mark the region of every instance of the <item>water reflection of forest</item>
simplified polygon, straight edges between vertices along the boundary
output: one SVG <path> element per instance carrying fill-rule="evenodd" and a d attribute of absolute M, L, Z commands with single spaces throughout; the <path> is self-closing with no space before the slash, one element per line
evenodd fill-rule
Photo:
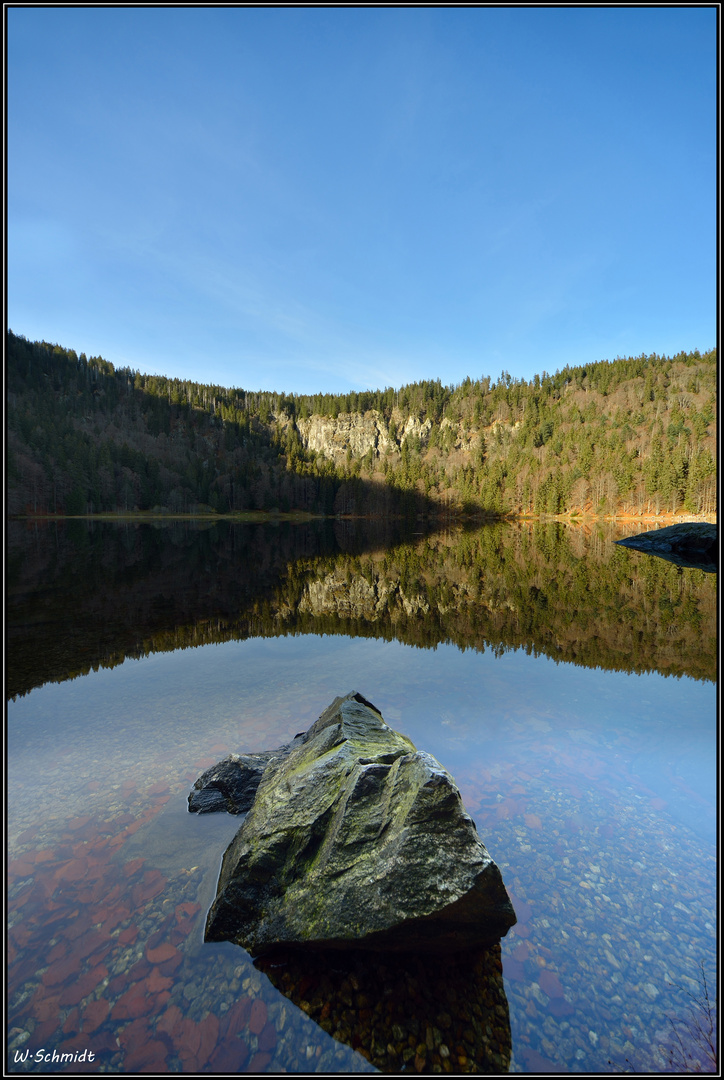
<path fill-rule="evenodd" d="M 187 522 L 151 525 L 70 522 L 9 523 L 7 553 L 7 689 L 10 697 L 52 680 L 58 681 L 153 652 L 241 638 L 299 633 L 334 633 L 392 639 L 426 648 L 446 641 L 464 648 L 504 650 L 519 647 L 563 661 L 631 672 L 653 671 L 713 680 L 716 676 L 716 578 L 613 545 L 626 531 L 612 525 L 570 526 L 557 522 L 503 524 L 403 536 L 395 526 L 325 521 L 271 526 L 220 522 L 204 528 Z"/>

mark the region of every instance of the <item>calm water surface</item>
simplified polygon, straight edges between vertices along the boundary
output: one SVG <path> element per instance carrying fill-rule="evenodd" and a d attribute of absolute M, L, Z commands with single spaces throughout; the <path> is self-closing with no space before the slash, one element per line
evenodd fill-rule
<path fill-rule="evenodd" d="M 372 1005 L 385 1016 L 380 1039 L 401 1019 L 395 1054 L 415 1035 L 414 1000 L 445 1001 L 431 1061 L 464 1071 L 467 998 L 490 1011 L 493 1043 L 512 1044 L 512 1072 L 658 1071 L 667 1068 L 675 1023 L 688 1054 L 700 1053 L 682 1025 L 701 990 L 701 969 L 715 979 L 715 773 L 716 579 L 614 546 L 621 530 L 529 524 L 400 536 L 337 522 L 273 528 L 235 524 L 84 525 L 10 523 L 8 556 L 8 688 L 17 698 L 8 704 L 9 1071 L 195 1072 L 368 1071 Z M 229 752 L 273 748 L 309 726 L 334 697 L 358 689 L 399 729 L 451 771 L 513 898 L 519 922 L 502 942 L 507 1010 L 492 981 L 460 986 L 458 970 L 421 965 L 418 976 L 380 974 L 378 1001 L 361 1004 L 349 973 L 334 971 L 311 1010 L 346 1042 L 333 1039 L 292 1001 L 304 1003 L 311 975 L 302 971 L 289 999 L 276 990 L 292 970 L 261 972 L 236 945 L 203 943 L 204 918 L 215 891 L 222 853 L 241 822 L 223 815 L 189 816 L 185 798 L 199 773 Z M 345 1021 L 346 997 L 355 1000 L 357 1027 Z"/>
<path fill-rule="evenodd" d="M 672 1035 L 668 1018 L 683 1017 L 699 985 L 699 964 L 712 975 L 715 951 L 715 690 L 710 682 L 594 670 L 511 651 L 500 655 L 442 645 L 430 651 L 385 641 L 312 635 L 208 645 L 144 657 L 64 683 L 45 685 L 9 705 L 8 748 L 10 883 L 10 1070 L 77 1070 L 84 1065 L 33 1061 L 39 1050 L 96 1054 L 88 1071 L 370 1071 L 364 1056 L 332 1039 L 276 990 L 238 946 L 202 943 L 204 918 L 215 890 L 221 855 L 239 825 L 238 818 L 188 815 L 185 798 L 196 775 L 226 752 L 274 748 L 308 726 L 335 696 L 357 689 L 377 705 L 387 721 L 450 769 L 511 894 L 519 921 L 502 942 L 513 1049 L 512 1071 L 609 1071 L 662 1069 Z"/>

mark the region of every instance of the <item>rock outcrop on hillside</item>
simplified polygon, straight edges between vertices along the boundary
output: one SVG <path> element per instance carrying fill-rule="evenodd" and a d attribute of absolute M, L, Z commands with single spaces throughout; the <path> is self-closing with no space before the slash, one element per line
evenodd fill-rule
<path fill-rule="evenodd" d="M 377 411 L 371 410 L 363 415 L 352 413 L 340 414 L 336 417 L 315 415 L 306 419 L 297 419 L 296 424 L 305 449 L 322 456 L 338 465 L 344 465 L 349 452 L 354 459 L 362 459 L 371 450 L 376 457 L 382 457 L 390 450 L 398 449 L 397 445 L 390 437 L 386 423 Z"/>
<path fill-rule="evenodd" d="M 356 948 L 391 951 L 453 951 L 484 947 L 498 941 L 517 920 L 499 870 L 479 838 L 451 775 L 429 754 L 417 751 L 409 739 L 388 727 L 377 709 L 356 692 L 335 700 L 308 730 L 270 756 L 249 813 L 224 856 L 216 896 L 206 922 L 206 941 L 232 940 L 257 956 L 280 947 Z M 199 799 L 200 784 L 189 800 Z"/>
<path fill-rule="evenodd" d="M 389 425 L 378 410 L 369 410 L 364 413 L 340 413 L 336 416 L 313 415 L 309 418 L 296 418 L 296 426 L 305 449 L 322 457 L 338 466 L 345 466 L 349 456 L 354 460 L 360 460 L 371 452 L 375 463 L 390 453 L 398 453 L 406 440 L 419 440 L 421 447 L 427 444 L 433 424 L 430 419 L 421 420 L 415 416 L 406 416 L 396 407 L 392 412 Z"/>

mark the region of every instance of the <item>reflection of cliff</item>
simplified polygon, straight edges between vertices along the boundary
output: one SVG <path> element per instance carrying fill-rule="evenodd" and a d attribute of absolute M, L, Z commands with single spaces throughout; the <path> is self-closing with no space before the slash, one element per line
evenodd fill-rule
<path fill-rule="evenodd" d="M 424 597 L 419 595 L 407 597 L 398 583 L 389 583 L 378 578 L 369 581 L 361 575 L 349 581 L 343 568 L 338 571 L 331 571 L 320 580 L 307 582 L 296 609 L 301 614 L 310 614 L 314 616 L 336 615 L 343 619 L 354 618 L 374 622 L 389 613 L 396 605 L 407 615 L 426 614 L 430 611 L 430 605 Z"/>
<path fill-rule="evenodd" d="M 511 1035 L 508 1005 L 504 989 L 499 944 L 470 955 L 436 956 L 433 964 L 428 956 L 397 954 L 392 958 L 384 954 L 334 950 L 290 953 L 255 962 L 275 986 L 335 1038 L 351 1046 L 384 1073 L 507 1073 L 511 1054 Z"/>
<path fill-rule="evenodd" d="M 301 629 L 393 638 L 427 648 L 445 641 L 464 647 L 523 648 L 565 661 L 597 667 L 641 672 L 651 670 L 714 680 L 716 669 L 716 582 L 703 573 L 636 557 L 611 543 L 616 536 L 613 527 L 592 532 L 555 524 L 490 526 L 480 530 L 427 537 L 387 551 L 338 560 L 301 560 L 289 568 L 285 602 L 279 608 L 279 622 Z"/>
<path fill-rule="evenodd" d="M 354 530 L 350 523 L 265 526 L 218 523 L 204 530 L 181 524 L 159 526 L 68 523 L 43 526 L 10 523 L 7 552 L 7 689 L 11 696 L 51 680 L 61 680 L 144 653 L 232 639 L 302 632 L 375 636 L 425 647 L 448 641 L 462 647 L 504 649 L 521 647 L 565 661 L 636 672 L 653 670 L 708 679 L 716 678 L 716 582 L 713 576 L 650 559 L 612 543 L 622 532 L 523 523 L 408 537 Z"/>

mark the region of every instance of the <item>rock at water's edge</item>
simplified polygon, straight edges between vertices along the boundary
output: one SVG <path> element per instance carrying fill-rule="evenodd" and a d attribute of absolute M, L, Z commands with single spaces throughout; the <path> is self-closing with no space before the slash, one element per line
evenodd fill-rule
<path fill-rule="evenodd" d="M 249 814 L 224 855 L 216 896 L 207 918 L 206 941 L 232 940 L 257 956 L 279 947 L 347 947 L 405 951 L 419 949 L 452 951 L 486 946 L 500 939 L 517 920 L 500 873 L 479 837 L 451 775 L 430 755 L 417 751 L 409 739 L 386 726 L 378 710 L 357 693 L 336 699 L 306 733 L 272 756 L 264 772 Z"/>
<path fill-rule="evenodd" d="M 698 569 L 711 573 L 717 571 L 717 525 L 710 523 L 691 522 L 677 524 L 665 528 L 622 539 L 615 543 L 651 554 L 656 555 L 683 567 Z"/>

